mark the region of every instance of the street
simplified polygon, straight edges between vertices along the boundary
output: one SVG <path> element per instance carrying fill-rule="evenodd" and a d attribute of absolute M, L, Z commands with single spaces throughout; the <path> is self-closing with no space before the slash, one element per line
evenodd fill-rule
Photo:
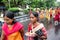
<path fill-rule="evenodd" d="M 50 25 L 47 26 L 49 26 L 48 29 L 46 27 L 47 31 L 47 40 L 60 40 L 60 31 L 59 29 L 57 33 L 55 33 L 55 27 L 52 25 L 54 24 Z M 27 30 L 27 26 L 24 24 L 28 24 L 29 22 L 25 23 L 23 23 L 25 28 L 25 33 Z M 25 40 L 26 40 L 27 37 L 25 35 Z"/>
<path fill-rule="evenodd" d="M 48 30 L 47 27 L 46 28 L 47 29 L 47 34 L 49 34 L 47 35 L 47 40 L 60 40 L 60 30 L 57 32 L 57 34 L 55 33 L 55 28 L 52 23 L 52 25 L 48 25 Z M 27 31 L 27 25 L 28 25 L 29 21 L 23 22 L 22 24 L 24 25 L 25 33 Z M 25 36 L 25 40 L 26 40 L 27 37 Z M 47 26 L 47 25 L 46 26 Z"/>
<path fill-rule="evenodd" d="M 0 0 L 0 40 L 1 40 L 1 36 L 2 32 L 4 35 L 4 39 L 2 40 L 7 40 L 5 39 L 10 40 L 23 40 L 22 38 L 21 39 L 19 34 L 21 34 L 22 37 L 23 32 L 23 31 L 21 31 L 23 28 L 21 25 L 20 26 L 18 22 L 20 22 L 24 27 L 24 39 L 25 40 L 27 40 L 27 38 L 30 40 L 35 40 L 33 39 L 38 40 L 42 39 L 40 40 L 45 40 L 47 37 L 47 40 L 60 40 L 60 0 Z M 29 25 L 29 27 L 28 29 L 28 24 L 29 24 L 29 23 L 31 19 L 32 24 L 31 22 L 31 25 Z M 34 37 L 33 36 L 35 37 L 33 38 L 28 38 L 27 35 L 30 36 Z M 42 23 L 42 25 L 38 25 L 41 24 Z M 27 31 L 29 30 L 30 32 Z M 31 31 L 31 36 L 30 34 Z M 15 35 L 13 34 L 16 33 Z M 9 36 L 12 35 L 11 37 Z M 3 28 L 2 26 L 3 24 Z M 31 26 L 32 26 L 31 28 L 30 26 Z M 18 24 L 15 24 L 16 23 Z M 38 28 L 35 28 L 36 27 Z M 40 36 L 40 39 L 39 38 Z"/>
<path fill-rule="evenodd" d="M 45 25 L 47 30 L 47 35 L 48 33 L 47 37 L 47 40 L 60 40 L 60 29 L 56 35 L 55 31 L 55 27 L 53 27 L 53 23 L 52 25 L 48 25 L 48 28 L 47 25 Z M 26 34 L 27 31 L 29 20 L 25 21 L 21 20 L 23 21 L 21 22 L 24 26 L 24 31 Z M 24 34 L 24 39 L 26 40 L 27 38 Z"/>

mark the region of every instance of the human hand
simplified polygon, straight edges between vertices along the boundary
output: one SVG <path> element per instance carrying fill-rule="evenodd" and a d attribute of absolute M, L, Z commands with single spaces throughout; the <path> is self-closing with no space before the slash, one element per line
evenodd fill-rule
<path fill-rule="evenodd" d="M 36 33 L 26 32 L 25 34 L 26 36 L 35 37 L 36 35 Z"/>

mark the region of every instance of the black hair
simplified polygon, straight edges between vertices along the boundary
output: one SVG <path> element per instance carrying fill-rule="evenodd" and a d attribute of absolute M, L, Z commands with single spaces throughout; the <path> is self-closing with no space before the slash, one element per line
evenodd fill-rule
<path fill-rule="evenodd" d="M 11 19 L 15 18 L 14 17 L 14 13 L 10 11 L 7 11 L 4 16 L 6 16 Z"/>
<path fill-rule="evenodd" d="M 38 22 L 39 20 L 39 16 L 37 12 L 32 12 L 32 13 L 37 19 Z"/>
<path fill-rule="evenodd" d="M 11 19 L 13 19 L 12 25 L 13 24 L 17 22 L 14 18 L 15 15 L 14 14 L 12 11 L 7 11 L 4 16 L 6 16 Z"/>

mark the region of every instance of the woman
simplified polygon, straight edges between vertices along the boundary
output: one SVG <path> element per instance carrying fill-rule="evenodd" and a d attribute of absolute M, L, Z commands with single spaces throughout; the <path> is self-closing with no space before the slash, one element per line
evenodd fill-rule
<path fill-rule="evenodd" d="M 48 20 L 49 22 L 50 20 L 50 18 L 49 11 L 50 10 L 46 9 L 46 17 Z"/>
<path fill-rule="evenodd" d="M 49 10 L 50 16 L 51 19 L 52 17 L 52 13 L 53 11 L 51 7 Z"/>
<path fill-rule="evenodd" d="M 31 21 L 28 26 L 28 33 L 27 31 L 25 35 L 29 37 L 28 38 L 27 40 L 45 40 L 47 37 L 47 33 L 45 28 L 43 24 L 38 22 L 38 13 L 34 12 L 35 13 L 30 14 L 30 19 Z M 40 30 L 42 31 L 37 31 Z M 39 33 L 40 33 L 40 34 L 39 35 Z"/>
<path fill-rule="evenodd" d="M 2 27 L 2 31 L 1 40 L 23 40 L 23 33 L 24 35 L 23 25 L 15 20 L 14 19 L 14 13 L 9 11 L 7 12 L 6 13 L 4 17 L 4 23 Z"/>
<path fill-rule="evenodd" d="M 41 10 L 40 17 L 40 19 L 44 19 L 44 10 Z"/>
<path fill-rule="evenodd" d="M 60 28 L 59 17 L 60 13 L 59 15 L 58 8 L 56 8 L 55 13 L 54 20 L 55 32 L 56 33 L 58 33 L 58 31 Z"/>

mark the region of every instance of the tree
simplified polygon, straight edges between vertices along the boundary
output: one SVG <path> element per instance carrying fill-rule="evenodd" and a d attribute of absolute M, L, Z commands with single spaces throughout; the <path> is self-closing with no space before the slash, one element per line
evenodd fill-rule
<path fill-rule="evenodd" d="M 3 2 L 5 5 L 7 9 L 9 8 L 9 4 L 10 4 L 10 7 L 16 7 L 18 3 L 18 0 L 2 0 L 1 2 Z M 9 3 L 10 2 L 10 3 Z"/>
<path fill-rule="evenodd" d="M 49 7 L 54 7 L 55 5 L 55 1 L 57 0 L 25 0 L 26 4 L 30 5 L 31 7 L 36 8 L 36 7 L 39 8 L 44 7 L 45 8 L 46 7 L 51 8 Z"/>
<path fill-rule="evenodd" d="M 60 2 L 58 2 L 58 6 L 60 6 Z"/>
<path fill-rule="evenodd" d="M 10 7 L 16 7 L 21 6 L 22 7 L 26 7 L 26 5 L 30 5 L 28 6 L 35 8 L 37 7 L 38 8 L 45 7 L 43 8 L 48 7 L 49 9 L 52 5 L 52 7 L 55 6 L 55 1 L 57 0 L 10 0 Z M 9 8 L 9 1 L 7 0 L 0 0 L 0 1 L 4 3 L 7 9 Z"/>
<path fill-rule="evenodd" d="M 46 0 L 45 4 L 46 2 L 46 7 L 50 8 L 51 7 L 55 6 L 55 4 L 56 0 Z"/>

